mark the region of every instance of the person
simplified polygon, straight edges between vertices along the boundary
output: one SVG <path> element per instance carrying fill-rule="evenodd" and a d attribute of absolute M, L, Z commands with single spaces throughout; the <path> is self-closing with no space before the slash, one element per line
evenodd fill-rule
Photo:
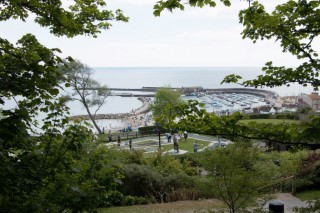
<path fill-rule="evenodd" d="M 130 139 L 129 142 L 129 148 L 131 151 L 132 147 L 132 139 Z"/>
<path fill-rule="evenodd" d="M 176 152 L 179 153 L 179 145 L 176 135 L 174 134 L 173 140 L 174 150 L 178 151 Z"/>
<path fill-rule="evenodd" d="M 171 142 L 171 134 L 169 133 L 168 132 L 167 137 L 168 143 Z"/>
<path fill-rule="evenodd" d="M 177 138 L 175 134 L 174 133 L 173 140 L 174 146 L 177 142 Z"/>
<path fill-rule="evenodd" d="M 178 154 L 179 152 L 179 144 L 177 140 L 176 144 L 176 148 Z"/>
<path fill-rule="evenodd" d="M 112 136 L 110 132 L 108 135 L 108 141 L 111 142 L 112 142 Z"/>
<path fill-rule="evenodd" d="M 188 136 L 187 130 L 186 132 L 185 130 L 184 135 L 185 140 L 187 140 Z"/>
<path fill-rule="evenodd" d="M 120 146 L 121 141 L 121 137 L 119 132 L 117 138 L 118 146 Z"/>
<path fill-rule="evenodd" d="M 197 153 L 198 149 L 198 144 L 196 140 L 195 140 L 193 145 L 194 153 Z"/>

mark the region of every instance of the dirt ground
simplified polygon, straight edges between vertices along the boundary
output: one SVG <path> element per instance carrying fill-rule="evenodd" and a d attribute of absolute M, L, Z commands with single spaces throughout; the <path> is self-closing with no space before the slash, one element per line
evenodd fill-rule
<path fill-rule="evenodd" d="M 105 213 L 204 213 L 211 209 L 218 209 L 223 207 L 223 205 L 221 201 L 214 199 L 205 199 L 207 200 L 187 201 L 180 201 L 168 203 L 158 204 L 142 205 L 138 205 L 127 207 L 118 207 L 102 209 L 98 212 Z"/>

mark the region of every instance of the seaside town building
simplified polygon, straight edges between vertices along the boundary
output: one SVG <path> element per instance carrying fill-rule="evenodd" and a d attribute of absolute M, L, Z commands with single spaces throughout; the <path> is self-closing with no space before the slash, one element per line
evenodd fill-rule
<path fill-rule="evenodd" d="M 310 93 L 312 94 L 302 94 L 301 97 L 303 101 L 304 102 L 308 104 L 313 110 L 318 111 L 320 110 L 320 98 L 319 93 L 315 92 Z"/>

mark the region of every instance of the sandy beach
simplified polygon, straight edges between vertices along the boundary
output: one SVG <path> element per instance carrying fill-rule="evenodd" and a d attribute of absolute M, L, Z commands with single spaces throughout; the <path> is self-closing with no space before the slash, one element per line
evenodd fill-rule
<path fill-rule="evenodd" d="M 153 125 L 154 121 L 153 121 L 148 109 L 150 105 L 152 102 L 151 98 L 145 97 L 139 97 L 139 100 L 143 102 L 143 105 L 140 107 L 131 111 L 129 116 L 125 116 L 125 117 L 121 119 L 122 124 L 124 124 L 121 127 L 111 128 L 111 131 L 118 131 L 128 127 L 130 125 L 133 129 L 144 126 L 148 126 Z"/>

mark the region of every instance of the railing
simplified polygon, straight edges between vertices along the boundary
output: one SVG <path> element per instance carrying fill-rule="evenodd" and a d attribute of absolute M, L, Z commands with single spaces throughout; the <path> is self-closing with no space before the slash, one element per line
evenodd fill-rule
<path fill-rule="evenodd" d="M 116 134 L 111 134 L 111 141 L 109 138 L 109 134 L 107 133 L 102 135 L 106 137 L 102 140 L 108 142 L 113 142 L 118 140 L 118 135 L 120 135 L 121 141 L 126 140 L 140 138 L 146 137 L 159 136 L 159 132 L 155 130 L 156 131 L 148 131 L 140 132 L 142 131 L 126 132 L 120 132 Z M 165 132 L 161 131 L 160 134 L 162 136 L 166 135 L 165 134 Z"/>

